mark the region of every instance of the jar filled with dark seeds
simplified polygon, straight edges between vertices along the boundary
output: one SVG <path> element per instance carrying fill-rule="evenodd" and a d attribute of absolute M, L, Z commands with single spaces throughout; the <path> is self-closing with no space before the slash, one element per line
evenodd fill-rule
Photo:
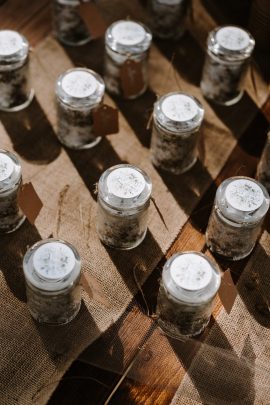
<path fill-rule="evenodd" d="M 75 68 L 67 71 L 59 76 L 56 85 L 57 113 L 57 135 L 60 142 L 69 148 L 76 149 L 85 149 L 93 147 L 100 142 L 101 137 L 94 134 L 93 129 L 93 110 L 101 105 L 103 100 L 105 88 L 104 81 L 98 74 L 91 70 L 84 68 Z"/>
<path fill-rule="evenodd" d="M 267 140 L 257 169 L 257 177 L 258 181 L 264 185 L 268 192 L 269 194 L 270 192 L 270 131 L 267 136 Z"/>
<path fill-rule="evenodd" d="M 99 180 L 98 193 L 97 231 L 100 239 L 106 245 L 111 247 L 125 250 L 134 248 L 142 242 L 146 235 L 148 222 L 148 209 L 149 209 L 152 186 L 151 181 L 147 174 L 135 166 L 126 164 L 122 164 L 113 167 L 105 171 Z"/>
<path fill-rule="evenodd" d="M 242 28 L 234 26 L 223 26 L 211 31 L 208 37 L 207 46 L 207 53 L 201 83 L 201 89 L 204 96 L 209 99 L 217 103 L 229 106 L 238 102 L 241 98 L 243 94 L 243 80 L 247 71 L 250 62 L 250 58 L 254 48 L 255 42 L 252 36 Z"/>
<path fill-rule="evenodd" d="M 166 39 L 178 40 L 184 34 L 185 28 L 185 21 L 190 4 L 190 0 L 148 0 L 148 7 L 150 15 L 151 21 L 151 29 L 154 35 L 159 38 Z"/>
<path fill-rule="evenodd" d="M 158 322 L 161 328 L 169 335 L 173 337 L 189 337 L 198 335 L 203 331 L 209 322 L 213 307 L 215 297 L 220 285 L 221 279 L 219 270 L 211 260 L 206 256 L 200 253 L 194 252 L 185 252 L 173 255 L 166 263 L 163 269 L 159 292 L 157 302 L 157 310 Z"/>
<path fill-rule="evenodd" d="M 198 152 L 198 143 L 200 131 L 200 127 L 204 116 L 204 109 L 197 99 L 184 93 L 178 92 L 163 95 L 154 105 L 153 122 L 151 145 L 151 159 L 154 165 L 159 168 L 175 174 L 180 174 L 190 169 L 196 163 Z"/>
<path fill-rule="evenodd" d="M 209 248 L 212 252 L 231 260 L 239 260 L 244 258 L 250 254 L 253 249 L 261 231 L 261 227 L 265 216 L 269 208 L 269 196 L 266 189 L 260 183 L 253 179 L 246 177 L 232 177 L 222 182 L 217 191 L 214 206 L 209 221 L 206 233 L 206 241 Z"/>
<path fill-rule="evenodd" d="M 20 209 L 18 205 L 18 195 L 21 189 L 22 183 L 22 171 L 20 163 L 17 158 L 13 153 L 0 149 L 0 233 L 9 233 L 15 231 L 21 226 L 25 219 L 25 217 Z"/>
<path fill-rule="evenodd" d="M 29 73 L 29 44 L 25 37 L 15 31 L 7 30 L 0 30 L 0 110 L 5 111 L 18 111 L 28 106 L 32 101 L 34 94 L 33 88 L 31 89 Z"/>
<path fill-rule="evenodd" d="M 148 86 L 148 55 L 152 40 L 152 35 L 149 29 L 143 24 L 132 21 L 121 20 L 113 23 L 107 30 L 105 36 L 105 49 L 104 72 L 104 80 L 106 85 L 106 89 L 112 94 L 119 96 L 124 96 L 121 80 L 121 68 L 128 59 L 139 64 L 142 76 L 142 87 L 137 94 L 135 94 L 128 98 L 135 98 L 144 93 Z"/>
<path fill-rule="evenodd" d="M 48 239 L 37 243 L 28 250 L 23 261 L 23 268 L 26 284 L 27 304 L 30 312 L 34 319 L 41 323 L 56 325 L 65 324 L 71 321 L 78 313 L 81 305 L 81 289 L 80 284 L 81 266 L 81 262 L 79 254 L 75 248 L 70 244 L 61 240 L 53 239 Z"/>
<path fill-rule="evenodd" d="M 91 38 L 90 34 L 82 18 L 80 10 L 80 0 L 53 0 L 53 25 L 54 33 L 57 39 L 61 42 L 66 45 L 77 46 L 83 45 L 89 42 Z"/>

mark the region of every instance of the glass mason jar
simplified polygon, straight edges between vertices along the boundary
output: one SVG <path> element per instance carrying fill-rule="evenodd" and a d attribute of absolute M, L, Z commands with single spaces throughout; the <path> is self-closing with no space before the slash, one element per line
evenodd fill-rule
<path fill-rule="evenodd" d="M 265 188 L 255 180 L 250 178 L 237 176 L 224 180 L 218 188 L 213 209 L 209 221 L 206 233 L 206 241 L 207 245 L 212 252 L 231 260 L 239 260 L 244 258 L 251 253 L 260 234 L 262 224 L 265 216 L 269 208 L 269 196 Z"/>
<path fill-rule="evenodd" d="M 93 120 L 92 113 L 94 109 L 101 105 L 104 96 L 105 86 L 103 79 L 98 74 L 91 70 L 84 68 L 75 68 L 67 71 L 59 76 L 56 85 L 57 115 L 57 136 L 61 143 L 69 148 L 76 149 L 85 149 L 90 148 L 96 145 L 100 142 L 101 138 L 93 133 Z"/>
<path fill-rule="evenodd" d="M 78 46 L 83 45 L 89 42 L 91 38 L 90 34 L 81 16 L 80 11 L 80 0 L 53 0 L 53 28 L 55 37 L 61 42 L 65 45 Z"/>
<path fill-rule="evenodd" d="M 0 110 L 5 111 L 18 111 L 28 106 L 31 102 L 34 96 L 34 92 L 30 85 L 29 64 L 29 44 L 25 37 L 15 31 L 7 30 L 0 30 Z"/>
<path fill-rule="evenodd" d="M 257 172 L 257 178 L 260 183 L 264 185 L 268 192 L 270 193 L 270 131 L 267 136 L 267 140 L 260 160 L 258 165 Z"/>
<path fill-rule="evenodd" d="M 126 250 L 134 248 L 140 244 L 144 239 L 147 231 L 148 217 L 148 210 L 150 203 L 152 184 L 150 179 L 147 174 L 135 166 L 127 164 L 122 164 L 112 167 L 104 172 L 99 180 L 98 191 L 97 233 L 104 244 L 110 247 Z"/>
<path fill-rule="evenodd" d="M 32 246 L 26 253 L 23 262 L 23 268 L 26 284 L 27 304 L 30 312 L 34 319 L 41 323 L 45 323 L 53 325 L 65 324 L 71 321 L 78 313 L 81 305 L 81 289 L 80 285 L 81 265 L 81 260 L 79 254 L 75 248 L 70 244 L 61 240 L 53 239 L 48 239 L 39 242 Z"/>
<path fill-rule="evenodd" d="M 204 116 L 204 109 L 197 99 L 184 93 L 178 92 L 173 92 L 163 96 L 154 104 L 152 137 L 151 142 L 151 159 L 154 165 L 159 168 L 175 174 L 180 174 L 190 169 L 196 163 L 198 152 L 198 143 L 200 131 L 200 127 Z"/>
<path fill-rule="evenodd" d="M 22 171 L 20 163 L 16 156 L 12 153 L 5 150 L 0 149 L 0 233 L 10 233 L 16 230 L 21 226 L 25 219 L 25 217 L 20 209 L 18 205 L 18 195 L 21 189 L 22 183 Z"/>
<path fill-rule="evenodd" d="M 124 97 L 121 82 L 121 68 L 128 59 L 140 63 L 141 65 L 143 81 L 144 86 L 139 93 L 127 98 L 136 98 L 145 92 L 148 86 L 148 55 L 152 40 L 152 35 L 149 29 L 143 24 L 132 21 L 125 20 L 121 20 L 113 23 L 107 30 L 105 36 L 105 49 L 104 72 L 104 80 L 106 85 L 106 89 L 112 94 Z"/>
<path fill-rule="evenodd" d="M 177 338 L 183 336 L 188 337 L 195 336 L 201 333 L 209 323 L 213 307 L 215 297 L 220 285 L 221 279 L 219 270 L 211 260 L 206 256 L 200 253 L 194 252 L 184 252 L 173 255 L 166 263 L 163 269 L 159 292 L 157 302 L 157 310 L 158 322 L 161 328 L 169 335 Z"/>
<path fill-rule="evenodd" d="M 201 89 L 204 96 L 208 99 L 220 104 L 229 106 L 238 102 L 241 98 L 243 94 L 243 80 L 245 76 L 255 44 L 253 37 L 248 32 L 237 26 L 223 26 L 211 31 L 208 37 L 207 46 L 207 53 L 202 76 L 201 85 Z"/>
<path fill-rule="evenodd" d="M 155 37 L 164 39 L 168 39 L 177 40 L 183 36 L 185 29 L 185 21 L 190 4 L 190 0 L 148 0 L 148 8 L 151 20 L 151 29 Z"/>

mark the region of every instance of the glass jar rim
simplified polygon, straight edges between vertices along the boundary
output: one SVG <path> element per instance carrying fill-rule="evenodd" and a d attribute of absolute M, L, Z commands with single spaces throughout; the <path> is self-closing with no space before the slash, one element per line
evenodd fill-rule
<path fill-rule="evenodd" d="M 255 41 L 252 35 L 246 30 L 239 26 L 235 25 L 224 25 L 216 28 L 209 33 L 207 41 L 208 50 L 214 55 L 222 60 L 231 62 L 236 61 L 244 60 L 250 58 L 255 46 Z M 219 38 L 219 34 L 226 31 L 224 30 L 231 30 L 233 40 L 233 32 L 237 32 L 242 33 L 242 37 L 243 41 L 246 41 L 246 45 L 242 47 L 236 45 L 230 49 L 225 47 L 225 40 L 221 41 Z M 235 40 L 237 44 L 237 39 L 235 39 Z"/>
<path fill-rule="evenodd" d="M 154 107 L 154 114 L 153 112 L 154 121 L 158 123 L 161 127 L 161 128 L 170 132 L 175 135 L 182 134 L 193 132 L 200 127 L 204 117 L 204 109 L 202 105 L 198 99 L 191 95 L 187 93 L 179 91 L 175 91 L 166 94 L 162 96 L 155 102 Z M 172 119 L 172 117 L 166 115 L 163 108 L 164 102 L 170 98 L 177 96 L 182 97 L 183 101 L 190 99 L 190 106 L 193 110 L 192 114 L 186 115 L 187 119 L 182 121 Z"/>
<path fill-rule="evenodd" d="M 105 84 L 102 78 L 99 74 L 92 70 L 87 68 L 71 68 L 59 75 L 56 82 L 55 90 L 57 98 L 63 103 L 71 107 L 76 108 L 90 107 L 97 104 L 101 102 L 104 96 L 105 90 Z M 84 74 L 88 74 L 94 86 L 95 86 L 94 91 L 83 97 L 78 97 L 68 93 L 63 87 L 63 85 L 65 78 L 73 73 L 77 74 L 81 72 Z"/>
<path fill-rule="evenodd" d="M 102 201 L 106 205 L 112 209 L 117 210 L 125 211 L 129 211 L 133 209 L 139 209 L 145 206 L 149 200 L 151 196 L 152 188 L 152 183 L 150 177 L 141 169 L 136 166 L 129 164 L 119 164 L 108 169 L 103 173 L 99 180 L 98 187 L 98 196 Z M 129 169 L 133 174 L 138 172 L 138 178 L 141 182 L 138 190 L 138 194 L 133 197 L 129 198 L 125 198 L 121 195 L 114 194 L 108 185 L 108 180 L 113 172 L 115 172 L 119 169 Z"/>
<path fill-rule="evenodd" d="M 165 264 L 162 273 L 162 279 L 163 285 L 168 292 L 176 301 L 197 305 L 205 303 L 210 301 L 216 294 L 220 286 L 221 280 L 221 274 L 217 264 L 212 261 L 209 257 L 200 252 L 194 251 L 176 252 Z M 207 285 L 200 289 L 194 290 L 188 290 L 177 285 L 172 277 L 171 272 L 171 267 L 173 263 L 178 257 L 185 255 L 194 255 L 204 260 L 212 271 L 211 279 Z"/>
<path fill-rule="evenodd" d="M 270 201 L 269 195 L 265 187 L 260 183 L 254 179 L 249 177 L 243 176 L 234 176 L 223 181 L 219 186 L 216 193 L 216 199 L 215 197 L 217 207 L 223 216 L 227 219 L 233 222 L 240 224 L 255 224 L 261 221 L 264 217 L 269 209 Z M 250 182 L 254 183 L 256 187 L 259 187 L 262 193 L 262 201 L 261 205 L 257 208 L 253 210 L 242 210 L 236 206 L 232 206 L 226 197 L 226 191 L 228 186 L 237 180 L 241 180 Z"/>
<path fill-rule="evenodd" d="M 21 164 L 19 160 L 16 155 L 12 152 L 8 151 L 4 149 L 0 149 L 0 155 L 2 154 L 6 156 L 12 161 L 13 165 L 13 169 L 9 176 L 5 179 L 1 181 L 0 182 L 0 194 L 4 194 L 9 191 L 13 189 L 14 186 L 18 184 L 21 180 L 22 176 L 22 171 Z"/>
<path fill-rule="evenodd" d="M 144 24 L 138 21 L 128 20 L 118 20 L 111 24 L 107 29 L 105 35 L 105 43 L 108 48 L 113 51 L 123 55 L 129 55 L 140 54 L 146 52 L 150 48 L 152 41 L 152 34 L 149 28 Z M 138 43 L 124 44 L 118 41 L 113 34 L 115 29 L 118 24 L 129 23 L 135 24 L 139 27 L 144 30 L 144 36 Z"/>
<path fill-rule="evenodd" d="M 28 41 L 23 35 L 16 31 L 12 30 L 0 30 L 0 39 L 2 35 L 3 36 L 3 40 L 5 36 L 9 36 L 15 38 L 15 39 L 20 41 L 20 46 L 14 49 L 14 52 L 13 52 L 9 54 L 1 54 L 0 52 L 0 64 L 7 65 L 11 65 L 19 63 L 17 62 L 23 63 L 26 59 L 28 55 L 29 51 L 29 43 Z"/>
<path fill-rule="evenodd" d="M 52 292 L 60 292 L 74 285 L 75 281 L 80 277 L 81 271 L 81 259 L 79 254 L 76 248 L 71 244 L 61 239 L 51 238 L 42 240 L 34 244 L 26 253 L 23 260 L 23 269 L 26 281 L 30 285 L 41 291 Z M 46 279 L 40 276 L 36 270 L 33 261 L 35 252 L 42 246 L 48 245 L 51 243 L 57 243 L 62 244 L 66 246 L 71 250 L 75 260 L 74 265 L 71 271 L 65 276 L 61 278 L 53 280 Z"/>

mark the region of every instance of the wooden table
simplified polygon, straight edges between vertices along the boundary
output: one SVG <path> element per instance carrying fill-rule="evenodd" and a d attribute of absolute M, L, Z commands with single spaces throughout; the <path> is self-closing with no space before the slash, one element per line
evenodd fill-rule
<path fill-rule="evenodd" d="M 170 342 L 172 345 L 166 345 L 167 337 L 161 342 L 153 316 L 158 288 L 158 282 L 163 264 L 174 252 L 188 250 L 206 251 L 204 234 L 217 186 L 228 177 L 238 174 L 254 177 L 256 167 L 265 139 L 266 131 L 270 121 L 270 100 L 268 100 L 241 137 L 216 180 L 203 196 L 193 213 L 166 256 L 149 278 L 139 293 L 135 297 L 125 314 L 97 341 L 82 354 L 63 378 L 49 403 L 53 405 L 97 404 L 101 403 L 124 404 L 169 404 L 175 393 L 196 350 L 194 346 L 187 346 L 180 342 Z M 40 0 L 32 2 L 28 0 L 9 0 L 4 3 L 0 9 L 1 28 L 9 28 L 17 30 L 26 35 L 32 45 L 36 45 L 51 32 L 50 0 Z M 250 1 L 241 1 L 241 11 L 238 2 L 206 0 L 204 3 L 212 17 L 219 23 L 231 23 L 246 24 Z M 248 259 L 237 263 L 218 262 L 222 269 L 230 269 L 236 282 Z M 222 307 L 222 303 L 218 300 L 208 329 L 197 341 L 203 341 Z M 257 60 L 260 64 L 262 73 L 266 75 L 270 60 L 258 53 Z M 173 47 L 169 48 L 160 41 L 155 43 L 168 59 L 172 59 Z M 136 125 L 123 105 L 122 111 L 132 126 Z M 164 354 L 157 351 L 162 343 L 169 348 Z M 177 356 L 181 352 L 182 366 L 178 361 Z M 175 58 L 174 65 L 177 70 L 179 61 Z M 226 112 L 220 115 L 226 123 Z"/>

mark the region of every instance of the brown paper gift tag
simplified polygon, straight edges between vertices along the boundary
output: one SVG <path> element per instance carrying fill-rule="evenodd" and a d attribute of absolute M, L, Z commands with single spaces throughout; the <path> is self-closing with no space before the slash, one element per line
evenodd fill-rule
<path fill-rule="evenodd" d="M 91 1 L 92 2 L 85 2 L 81 0 L 80 5 L 80 14 L 84 22 L 90 33 L 92 38 L 96 39 L 101 37 L 104 36 L 105 32 L 107 28 L 106 24 L 99 10 L 95 4 Z"/>
<path fill-rule="evenodd" d="M 227 313 L 230 314 L 238 293 L 237 289 L 233 281 L 230 270 L 228 270 L 230 269 L 226 270 L 221 279 L 221 283 L 220 288 L 218 294 L 223 305 Z"/>
<path fill-rule="evenodd" d="M 94 277 L 85 272 L 81 274 L 81 284 L 85 292 L 88 294 L 89 298 L 94 300 L 104 306 L 108 308 L 110 308 L 110 306 L 109 302 L 105 296 L 103 292 L 102 288 L 98 280 Z"/>
<path fill-rule="evenodd" d="M 43 204 L 36 192 L 31 182 L 23 185 L 21 190 L 18 196 L 18 203 L 21 209 L 31 224 L 34 225 L 35 221 L 41 210 L 43 206 Z"/>
<path fill-rule="evenodd" d="M 134 61 L 128 58 L 121 67 L 120 77 L 121 81 L 121 86 L 125 97 L 131 97 L 139 94 L 143 89 L 145 84 L 144 81 L 142 71 L 142 63 Z"/>
<path fill-rule="evenodd" d="M 110 106 L 103 104 L 101 106 L 94 110 L 92 114 L 93 120 L 93 131 L 96 136 L 105 136 L 110 134 L 114 134 L 119 132 L 119 123 L 118 110 Z"/>

